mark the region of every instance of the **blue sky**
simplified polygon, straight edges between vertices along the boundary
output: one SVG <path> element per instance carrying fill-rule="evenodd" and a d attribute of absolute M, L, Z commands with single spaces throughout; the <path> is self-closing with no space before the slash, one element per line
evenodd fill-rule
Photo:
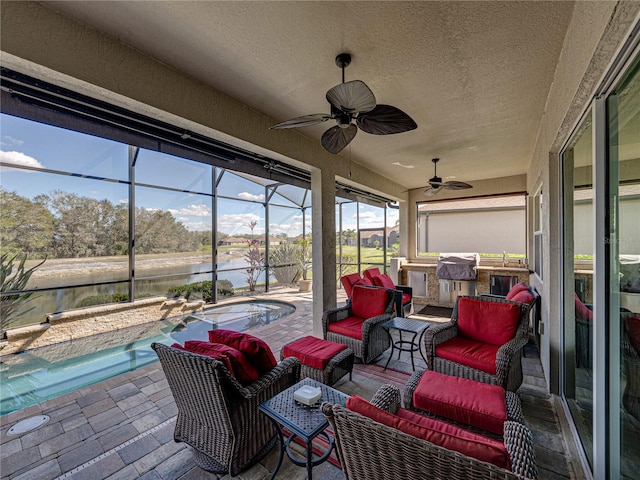
<path fill-rule="evenodd" d="M 4 189 L 31 198 L 39 194 L 48 194 L 57 189 L 101 200 L 107 199 L 114 203 L 128 203 L 128 146 L 112 141 L 6 115 L 0 113 L 0 183 Z M 174 217 L 192 231 L 211 230 L 211 197 L 197 193 L 211 191 L 211 170 L 210 166 L 147 150 L 141 150 L 136 165 L 136 182 L 182 189 L 195 193 L 187 193 L 140 187 L 136 189 L 136 206 L 152 210 L 157 209 L 170 211 Z M 250 233 L 249 222 L 258 221 L 254 234 L 260 234 L 265 232 L 263 208 L 258 204 L 220 199 L 218 206 L 218 230 L 231 235 L 245 235 Z M 220 183 L 218 195 L 246 200 L 263 201 L 264 187 L 227 172 Z M 302 233 L 302 210 L 279 207 L 270 209 L 270 233 L 275 236 L 283 232 L 292 237 Z M 360 228 L 383 227 L 384 209 L 360 204 Z M 356 229 L 355 207 L 344 207 L 343 229 Z M 8 164 L 75 174 L 74 176 L 12 168 Z M 398 217 L 397 210 L 389 210 L 388 225 L 394 225 Z M 283 205 L 293 205 L 276 194 L 274 202 Z M 311 210 L 307 208 L 306 219 L 309 232 L 311 223 Z M 88 176 L 113 180 L 108 182 L 86 177 Z M 295 187 L 288 187 L 289 193 L 294 192 Z"/>

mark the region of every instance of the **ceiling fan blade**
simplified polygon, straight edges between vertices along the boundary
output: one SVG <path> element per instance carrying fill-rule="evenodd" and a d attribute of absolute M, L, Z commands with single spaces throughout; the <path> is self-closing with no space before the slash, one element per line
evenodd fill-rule
<path fill-rule="evenodd" d="M 276 125 L 270 127 L 270 129 L 280 129 L 295 128 L 315 125 L 326 121 L 333 117 L 329 116 L 331 115 L 318 113 L 319 114 L 311 114 L 302 116 L 287 120 Z"/>
<path fill-rule="evenodd" d="M 453 190 L 459 190 L 473 188 L 472 185 L 468 184 L 464 182 L 456 181 L 449 181 L 442 184 L 442 187 L 446 189 Z"/>
<path fill-rule="evenodd" d="M 411 117 L 399 109 L 389 105 L 379 104 L 371 111 L 358 115 L 356 122 L 359 128 L 368 133 L 378 135 L 383 135 L 400 133 L 416 129 L 417 125 Z"/>
<path fill-rule="evenodd" d="M 374 94 L 365 83 L 359 80 L 354 80 L 337 85 L 329 90 L 326 95 L 327 100 L 330 104 L 346 113 L 350 113 L 354 114 L 372 111 L 376 106 L 376 100 Z"/>
<path fill-rule="evenodd" d="M 357 127 L 352 124 L 346 128 L 342 128 L 337 125 L 329 129 L 322 135 L 321 142 L 322 146 L 329 152 L 333 154 L 337 154 L 353 140 L 357 133 Z"/>
<path fill-rule="evenodd" d="M 432 196 L 438 193 L 442 188 L 442 187 L 438 186 L 440 187 L 429 187 L 424 191 L 424 195 L 428 196 Z"/>

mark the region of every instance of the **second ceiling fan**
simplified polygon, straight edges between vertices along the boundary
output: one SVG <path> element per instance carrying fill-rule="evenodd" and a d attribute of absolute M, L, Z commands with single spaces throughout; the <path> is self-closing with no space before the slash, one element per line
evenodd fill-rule
<path fill-rule="evenodd" d="M 375 96 L 366 84 L 359 80 L 345 82 L 344 70 L 351 62 L 351 55 L 347 53 L 341 53 L 335 59 L 337 66 L 342 69 L 342 82 L 329 90 L 326 94 L 326 98 L 331 107 L 330 114 L 319 113 L 301 116 L 280 123 L 269 128 L 280 129 L 295 128 L 316 125 L 331 119 L 336 120 L 336 125 L 324 132 L 321 139 L 322 146 L 330 153 L 337 154 L 343 149 L 355 138 L 358 128 L 367 133 L 378 135 L 383 135 L 400 133 L 416 129 L 417 125 L 411 117 L 399 109 L 389 105 L 377 104 Z"/>
<path fill-rule="evenodd" d="M 431 160 L 434 164 L 434 176 L 429 181 L 429 187 L 423 192 L 427 196 L 432 196 L 436 194 L 443 189 L 455 190 L 459 190 L 473 188 L 470 184 L 463 182 L 457 181 L 453 181 L 443 182 L 441 178 L 437 176 L 437 164 L 440 160 L 439 158 L 435 158 Z"/>

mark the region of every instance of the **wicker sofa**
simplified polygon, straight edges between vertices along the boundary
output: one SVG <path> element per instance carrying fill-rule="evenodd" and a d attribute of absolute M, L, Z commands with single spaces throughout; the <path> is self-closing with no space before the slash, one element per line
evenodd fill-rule
<path fill-rule="evenodd" d="M 323 339 L 347 345 L 354 352 L 355 358 L 364 363 L 369 363 L 386 351 L 390 346 L 389 334 L 380 326 L 394 316 L 396 291 L 378 287 L 372 287 L 357 285 L 353 288 L 352 295 L 345 306 L 323 312 L 322 324 Z"/>
<path fill-rule="evenodd" d="M 503 468 L 443 447 L 375 421 L 370 418 L 340 406 L 324 403 L 322 409 L 334 432 L 336 448 L 341 462 L 344 475 L 346 480 L 386 480 L 391 478 L 399 480 L 411 480 L 422 478 L 451 480 L 456 479 L 537 479 L 537 473 L 530 430 L 520 423 L 508 421 L 504 423 L 504 444 L 510 458 L 511 470 Z M 395 415 L 400 404 L 400 392 L 398 388 L 390 385 L 382 385 L 370 403 Z"/>
<path fill-rule="evenodd" d="M 530 305 L 498 298 L 490 297 L 458 296 L 450 322 L 430 327 L 424 334 L 426 358 L 428 368 L 437 372 L 501 386 L 506 390 L 514 392 L 519 388 L 523 380 L 521 353 L 529 338 L 528 331 Z M 473 321 L 469 321 L 466 315 L 470 311 L 476 312 Z M 495 360 L 488 364 L 487 359 L 492 356 Z M 484 349 L 481 355 L 476 354 L 480 349 Z M 489 341 L 485 340 L 491 336 L 496 337 Z M 506 341 L 500 342 L 501 337 Z M 505 334 L 512 331 L 512 335 Z M 446 351 L 449 355 L 444 357 Z"/>
<path fill-rule="evenodd" d="M 221 361 L 153 342 L 152 346 L 159 358 L 178 409 L 174 438 L 175 442 L 184 442 L 193 447 L 196 464 L 205 470 L 217 473 L 227 473 L 234 476 L 253 465 L 268 453 L 277 440 L 277 433 L 271 421 L 258 410 L 258 405 L 299 381 L 300 363 L 296 358 L 286 358 L 250 385 L 242 386 Z"/>

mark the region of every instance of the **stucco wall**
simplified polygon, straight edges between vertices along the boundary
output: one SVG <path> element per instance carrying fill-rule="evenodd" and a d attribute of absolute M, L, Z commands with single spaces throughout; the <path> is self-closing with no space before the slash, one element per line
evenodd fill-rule
<path fill-rule="evenodd" d="M 561 182 L 558 154 L 594 96 L 595 91 L 617 50 L 625 38 L 640 10 L 640 2 L 577 2 L 567 34 L 547 101 L 527 177 L 527 191 L 534 192 L 542 186 L 544 201 L 542 209 L 544 272 L 547 272 L 543 281 L 533 274 L 530 281 L 542 295 L 542 318 L 544 333 L 541 337 L 541 359 L 548 385 L 552 393 L 560 393 L 560 357 L 562 321 L 561 293 L 563 286 L 562 280 L 561 231 Z"/>

